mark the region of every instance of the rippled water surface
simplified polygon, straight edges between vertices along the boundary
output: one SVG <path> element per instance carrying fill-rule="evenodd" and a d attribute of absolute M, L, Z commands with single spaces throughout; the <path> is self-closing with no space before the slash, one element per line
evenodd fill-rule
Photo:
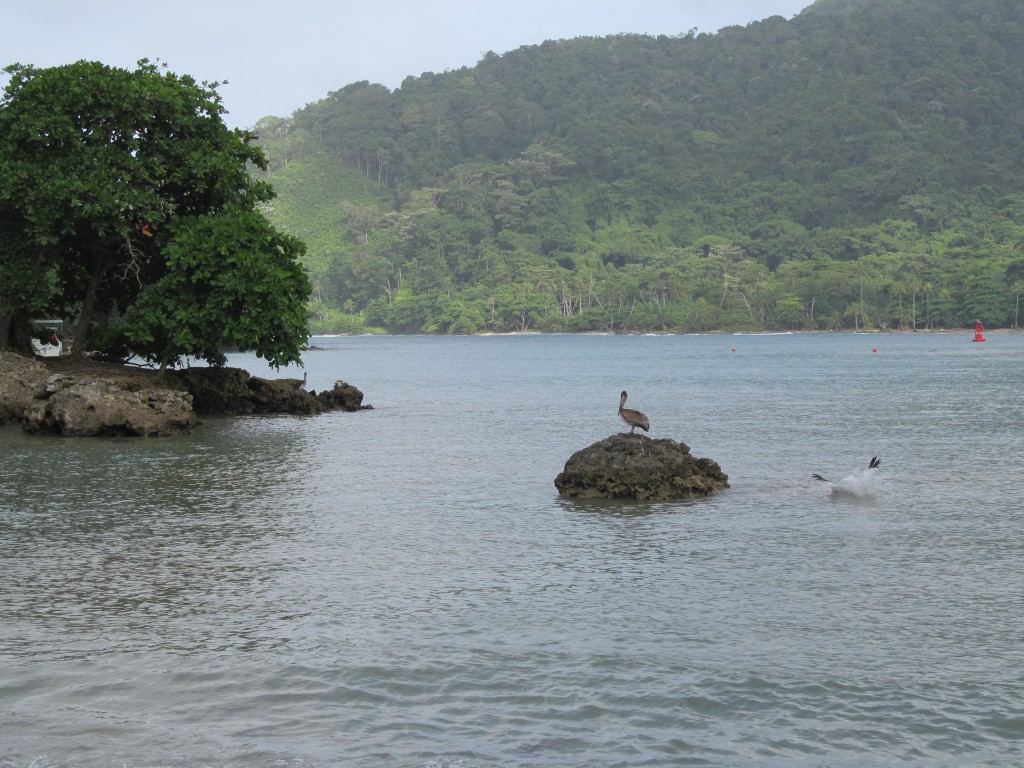
<path fill-rule="evenodd" d="M 0 766 L 212 766 L 389 768 L 459 766 L 1010 765 L 1024 762 L 1024 519 L 1020 502 L 1024 440 L 1024 335 L 995 334 L 975 345 L 969 335 L 810 335 L 651 337 L 562 336 L 314 339 L 323 349 L 305 354 L 310 389 L 325 389 L 341 378 L 360 387 L 375 410 L 353 414 L 208 420 L 193 436 L 168 439 L 65 440 L 0 429 Z M 552 482 L 571 453 L 622 428 L 615 411 L 622 388 L 652 422 L 652 436 L 673 438 L 721 464 L 733 487 L 711 499 L 682 503 L 577 502 L 558 499 Z M 833 495 L 812 471 L 839 482 L 864 470 L 873 454 L 883 459 L 867 493 Z M 266 376 L 258 359 L 235 355 L 230 363 Z"/>

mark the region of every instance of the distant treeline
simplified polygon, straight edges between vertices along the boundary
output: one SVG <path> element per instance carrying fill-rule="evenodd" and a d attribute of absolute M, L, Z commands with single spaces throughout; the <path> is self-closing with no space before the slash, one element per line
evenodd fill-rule
<path fill-rule="evenodd" d="M 309 306 L 316 330 L 466 333 L 521 330 L 652 330 L 906 328 L 960 327 L 980 319 L 989 327 L 1017 326 L 1024 279 L 1024 5 L 1013 0 L 820 0 L 791 21 L 778 17 L 709 34 L 580 38 L 488 54 L 474 67 L 408 78 L 394 91 L 366 82 L 349 85 L 285 118 L 266 118 L 257 127 L 279 197 L 266 210 L 272 222 L 306 240 L 313 292 Z"/>

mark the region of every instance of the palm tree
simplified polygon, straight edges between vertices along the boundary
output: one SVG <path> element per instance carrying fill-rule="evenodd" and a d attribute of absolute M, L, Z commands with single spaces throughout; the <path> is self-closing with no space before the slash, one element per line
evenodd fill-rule
<path fill-rule="evenodd" d="M 1013 326 L 1015 329 L 1019 327 L 1019 316 L 1021 293 L 1024 293 L 1024 280 L 1018 280 L 1013 285 L 1011 290 L 1015 293 L 1015 312 Z"/>

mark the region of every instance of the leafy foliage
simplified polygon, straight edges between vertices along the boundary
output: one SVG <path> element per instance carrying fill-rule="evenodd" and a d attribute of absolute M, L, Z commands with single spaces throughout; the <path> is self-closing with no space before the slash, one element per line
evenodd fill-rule
<path fill-rule="evenodd" d="M 245 133 L 225 128 L 217 86 L 166 73 L 143 59 L 134 72 L 85 61 L 45 70 L 16 64 L 6 69 L 12 76 L 0 108 L 0 241 L 5 257 L 0 266 L 0 344 L 7 341 L 9 331 L 43 308 L 62 313 L 78 310 L 77 349 L 84 349 L 91 322 L 99 316 L 115 326 L 123 315 L 131 318 L 132 333 L 124 335 L 132 352 L 166 364 L 193 353 L 218 363 L 224 359 L 216 345 L 230 341 L 278 363 L 294 360 L 306 336 L 304 323 L 296 323 L 292 305 L 309 287 L 297 261 L 303 250 L 298 242 L 277 232 L 255 209 L 274 196 L 269 184 L 250 175 L 246 166 L 266 167 L 263 153 Z M 200 314 L 194 298 L 207 297 Z M 184 290 L 185 274 L 195 290 Z M 212 329 L 196 328 L 198 318 Z"/>
<path fill-rule="evenodd" d="M 304 251 L 300 240 L 271 230 L 261 213 L 252 210 L 228 209 L 215 214 L 177 220 L 164 250 L 167 270 L 159 279 L 147 285 L 126 313 L 126 333 L 133 349 L 155 361 L 175 361 L 182 356 L 198 357 L 219 365 L 225 363 L 224 348 L 251 349 L 277 367 L 300 360 L 294 340 L 306 338 L 306 300 L 309 286 L 296 258 Z"/>

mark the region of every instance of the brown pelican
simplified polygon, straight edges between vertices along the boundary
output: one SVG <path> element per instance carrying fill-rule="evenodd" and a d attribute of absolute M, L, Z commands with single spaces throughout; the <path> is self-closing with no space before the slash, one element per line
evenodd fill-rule
<path fill-rule="evenodd" d="M 622 391 L 618 411 L 621 418 L 631 427 L 630 434 L 635 434 L 635 427 L 639 427 L 645 431 L 649 431 L 649 421 L 647 416 L 641 412 L 633 409 L 623 408 L 628 396 L 626 391 Z"/>

